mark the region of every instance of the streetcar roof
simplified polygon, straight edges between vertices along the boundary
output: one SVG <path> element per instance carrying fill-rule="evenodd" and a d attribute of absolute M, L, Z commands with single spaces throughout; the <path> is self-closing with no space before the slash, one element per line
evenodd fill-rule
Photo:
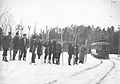
<path fill-rule="evenodd" d="M 96 44 L 101 45 L 110 45 L 110 43 L 108 42 L 94 42 L 96 43 L 91 43 L 91 45 L 98 45 Z"/>

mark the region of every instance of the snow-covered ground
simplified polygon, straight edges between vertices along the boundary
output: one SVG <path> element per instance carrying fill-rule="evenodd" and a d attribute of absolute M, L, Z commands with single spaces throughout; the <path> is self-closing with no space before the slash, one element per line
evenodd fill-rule
<path fill-rule="evenodd" d="M 30 64 L 31 58 L 31 53 L 28 52 L 27 55 L 27 60 L 25 61 L 18 61 L 18 56 L 17 54 L 16 61 L 4 62 L 2 60 L 2 52 L 0 52 L 0 84 L 36 84 L 55 84 L 53 83 L 62 84 L 88 84 L 88 83 L 92 84 L 96 84 L 100 79 L 101 78 L 108 72 L 113 65 L 110 61 L 106 60 L 103 60 L 103 63 L 95 68 L 91 69 L 93 67 L 100 64 L 101 62 L 100 60 L 93 57 L 89 54 L 88 53 L 86 63 L 82 64 L 69 66 L 68 63 L 68 55 L 65 51 L 63 54 L 63 59 L 62 56 L 61 54 L 61 58 L 60 65 L 50 64 L 45 64 L 43 63 L 43 59 L 44 53 L 43 56 L 42 55 L 41 60 L 38 60 L 36 56 L 36 65 L 32 64 Z M 120 75 L 120 70 L 119 66 L 120 66 L 119 60 L 111 59 L 117 63 L 115 69 L 100 83 L 103 84 L 120 84 L 120 79 L 119 81 Z M 114 57 L 118 58 L 118 57 L 114 55 L 110 55 L 111 58 L 115 58 Z M 111 80 L 112 82 L 112 83 L 110 82 Z M 9 55 L 8 58 L 9 60 Z M 63 63 L 62 61 L 63 60 Z M 73 60 L 72 61 L 73 63 Z M 85 70 L 87 71 L 84 71 Z"/>

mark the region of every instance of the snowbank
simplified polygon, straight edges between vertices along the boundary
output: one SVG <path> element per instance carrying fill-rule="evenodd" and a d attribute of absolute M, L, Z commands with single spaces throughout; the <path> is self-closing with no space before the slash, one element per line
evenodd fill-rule
<path fill-rule="evenodd" d="M 63 53 L 63 59 L 61 55 L 61 58 L 60 65 L 48 64 L 43 64 L 43 57 L 41 57 L 41 60 L 36 59 L 36 65 L 30 64 L 29 64 L 31 60 L 31 53 L 27 53 L 27 61 L 18 61 L 18 56 L 16 57 L 16 61 L 5 62 L 1 61 L 0 62 L 0 84 L 28 84 L 26 83 L 33 84 L 42 84 L 47 83 L 61 79 L 69 77 L 74 74 L 78 72 L 82 71 L 86 69 L 94 66 L 100 63 L 101 62 L 97 59 L 93 57 L 89 54 L 87 55 L 87 59 L 85 64 L 81 64 L 72 66 L 69 66 L 67 63 L 68 58 L 68 54 L 67 53 Z M 0 57 L 1 59 L 2 61 L 2 57 Z M 62 63 L 62 59 L 64 60 Z M 8 58 L 9 60 L 9 55 Z M 64 61 L 64 66 L 63 64 Z M 72 61 L 73 63 L 73 60 Z"/>

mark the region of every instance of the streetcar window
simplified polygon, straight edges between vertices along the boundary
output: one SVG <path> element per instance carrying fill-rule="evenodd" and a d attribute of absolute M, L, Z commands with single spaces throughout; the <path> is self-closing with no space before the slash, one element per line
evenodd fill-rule
<path fill-rule="evenodd" d="M 106 50 L 106 45 L 102 45 L 102 49 L 105 50 Z"/>

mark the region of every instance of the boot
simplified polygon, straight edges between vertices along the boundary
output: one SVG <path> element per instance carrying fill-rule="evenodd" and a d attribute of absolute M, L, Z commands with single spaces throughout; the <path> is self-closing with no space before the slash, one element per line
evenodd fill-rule
<path fill-rule="evenodd" d="M 46 63 L 46 60 L 44 60 L 44 63 Z"/>
<path fill-rule="evenodd" d="M 51 64 L 50 59 L 48 63 Z"/>
<path fill-rule="evenodd" d="M 38 56 L 38 59 L 40 59 L 40 56 Z"/>
<path fill-rule="evenodd" d="M 68 65 L 72 65 L 70 63 L 70 60 L 68 60 Z"/>
<path fill-rule="evenodd" d="M 3 61 L 5 61 L 5 57 L 3 55 Z"/>
<path fill-rule="evenodd" d="M 7 62 L 8 62 L 7 57 L 4 57 L 4 61 Z"/>
<path fill-rule="evenodd" d="M 27 58 L 23 57 L 23 60 L 26 61 L 26 59 Z"/>

